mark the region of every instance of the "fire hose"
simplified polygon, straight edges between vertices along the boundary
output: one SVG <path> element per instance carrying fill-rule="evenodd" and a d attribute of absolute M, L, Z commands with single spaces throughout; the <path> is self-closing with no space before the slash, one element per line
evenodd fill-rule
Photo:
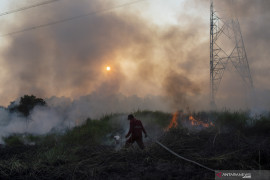
<path fill-rule="evenodd" d="M 197 162 L 186 158 L 182 156 L 181 156 L 170 149 L 161 143 L 157 140 L 155 140 L 149 136 L 148 137 L 163 148 L 172 154 L 178 157 L 179 158 L 189 162 L 197 165 L 210 171 L 216 172 L 215 170 L 201 164 Z"/>

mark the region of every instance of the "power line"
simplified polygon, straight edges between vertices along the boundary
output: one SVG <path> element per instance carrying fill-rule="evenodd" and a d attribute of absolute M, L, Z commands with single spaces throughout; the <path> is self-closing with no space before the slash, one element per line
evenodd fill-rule
<path fill-rule="evenodd" d="M 0 13 L 0 16 L 4 16 L 10 14 L 15 13 L 26 10 L 40 6 L 45 5 L 56 2 L 60 1 L 62 0 L 51 0 L 47 1 L 39 3 L 24 7 L 17 9 L 11 10 L 6 12 Z"/>
<path fill-rule="evenodd" d="M 136 1 L 132 1 L 134 2 L 127 3 L 112 7 L 106 9 L 102 9 L 97 11 L 92 12 L 75 16 L 68 18 L 56 21 L 45 24 L 40 25 L 31 27 L 16 31 L 0 35 L 0 37 L 10 36 L 21 33 L 28 31 L 34 30 L 50 26 L 66 22 L 82 18 L 98 14 L 105 13 L 111 11 L 115 9 L 118 9 L 123 7 L 132 5 L 147 0 L 138 0 Z"/>

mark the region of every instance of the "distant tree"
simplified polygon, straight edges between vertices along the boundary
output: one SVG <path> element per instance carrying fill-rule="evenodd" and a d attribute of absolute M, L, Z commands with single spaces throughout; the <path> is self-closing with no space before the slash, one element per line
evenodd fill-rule
<path fill-rule="evenodd" d="M 42 99 L 41 98 L 37 98 L 33 95 L 23 95 L 25 96 L 21 97 L 19 104 L 17 105 L 13 102 L 11 102 L 10 109 L 9 107 L 10 112 L 18 112 L 25 116 L 25 117 L 29 116 L 30 112 L 34 109 L 35 106 L 46 106 L 46 102 Z"/>

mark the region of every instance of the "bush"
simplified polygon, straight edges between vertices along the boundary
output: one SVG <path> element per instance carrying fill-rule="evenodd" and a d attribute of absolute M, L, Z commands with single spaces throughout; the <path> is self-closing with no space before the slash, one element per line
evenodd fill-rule
<path fill-rule="evenodd" d="M 24 144 L 22 138 L 22 136 L 20 135 L 15 134 L 7 137 L 4 137 L 3 140 L 7 146 L 19 146 Z"/>
<path fill-rule="evenodd" d="M 250 121 L 249 114 L 246 112 L 240 112 L 242 111 L 236 112 L 230 112 L 226 110 L 227 111 L 216 113 L 216 117 L 215 124 L 216 125 L 220 128 L 223 129 L 228 129 L 233 131 L 238 130 L 243 130 L 248 124 L 249 119 Z"/>
<path fill-rule="evenodd" d="M 19 105 L 14 105 L 14 102 L 11 103 L 10 108 L 9 107 L 10 112 L 18 112 L 25 116 L 25 117 L 29 116 L 30 112 L 34 109 L 34 107 L 38 105 L 41 106 L 45 106 L 46 104 L 46 103 L 43 99 L 39 98 L 34 97 L 36 96 L 30 95 L 32 96 L 27 95 L 23 95 L 25 96 L 21 97 Z"/>

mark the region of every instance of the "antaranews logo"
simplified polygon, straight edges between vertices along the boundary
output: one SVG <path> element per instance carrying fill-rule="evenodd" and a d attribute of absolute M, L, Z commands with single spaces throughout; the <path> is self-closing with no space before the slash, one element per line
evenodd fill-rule
<path fill-rule="evenodd" d="M 217 177 L 222 179 L 224 178 L 237 177 L 245 179 L 251 179 L 251 173 L 237 172 L 218 172 L 216 175 Z"/>
<path fill-rule="evenodd" d="M 222 177 L 222 172 L 220 172 L 216 174 L 218 177 Z"/>
<path fill-rule="evenodd" d="M 251 179 L 251 173 L 246 173 L 245 176 L 242 177 L 246 179 Z"/>
<path fill-rule="evenodd" d="M 244 179 L 248 180 L 248 179 L 270 180 L 270 170 L 216 170 L 215 173 L 215 179 L 218 180 L 242 180 L 240 179 L 244 180 Z"/>

